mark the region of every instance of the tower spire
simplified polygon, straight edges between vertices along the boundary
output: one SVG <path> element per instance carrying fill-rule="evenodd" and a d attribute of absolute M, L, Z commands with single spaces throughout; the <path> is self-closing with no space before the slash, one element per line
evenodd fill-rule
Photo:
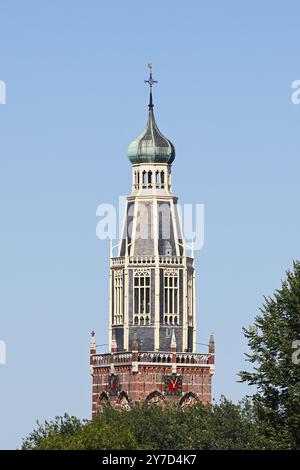
<path fill-rule="evenodd" d="M 144 84 L 145 83 L 149 84 L 150 91 L 149 102 L 149 106 L 148 104 L 149 109 L 152 109 L 154 105 L 153 106 L 152 89 L 153 84 L 157 84 L 158 82 L 158 81 L 153 79 L 152 74 L 152 63 L 148 63 L 147 66 L 149 70 L 149 76 L 148 80 L 144 80 Z"/>
<path fill-rule="evenodd" d="M 152 70 L 152 63 L 147 64 L 149 72 L 149 78 L 143 82 L 148 85 L 150 90 L 148 109 L 148 117 L 147 124 L 142 134 L 141 134 L 128 145 L 128 158 L 132 164 L 151 163 L 149 164 L 158 163 L 171 165 L 175 158 L 175 148 L 171 141 L 164 136 L 159 130 L 155 121 L 154 112 L 154 107 L 152 93 L 152 89 L 153 85 L 158 83 L 158 81 L 153 79 Z"/>

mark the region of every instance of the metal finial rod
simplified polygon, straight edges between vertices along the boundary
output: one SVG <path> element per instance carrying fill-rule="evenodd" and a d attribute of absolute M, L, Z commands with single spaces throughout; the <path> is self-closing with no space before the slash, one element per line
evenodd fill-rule
<path fill-rule="evenodd" d="M 152 94 L 152 88 L 153 84 L 157 84 L 158 82 L 158 81 L 153 79 L 152 72 L 152 64 L 150 63 L 148 63 L 147 66 L 149 70 L 149 78 L 148 80 L 144 80 L 144 84 L 145 83 L 149 84 L 150 92 L 149 107 L 151 108 L 153 107 Z"/>

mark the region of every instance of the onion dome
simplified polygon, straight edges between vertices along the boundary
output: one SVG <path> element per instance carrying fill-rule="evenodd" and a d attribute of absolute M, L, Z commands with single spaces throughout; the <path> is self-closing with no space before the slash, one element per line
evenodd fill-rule
<path fill-rule="evenodd" d="M 153 107 L 154 107 L 152 97 L 152 85 L 157 82 L 152 79 L 152 68 L 149 63 L 150 73 L 149 80 L 144 81 L 150 85 L 150 94 L 148 120 L 146 127 L 142 134 L 130 143 L 128 147 L 128 157 L 132 164 L 136 164 L 147 163 L 151 164 L 156 163 L 163 163 L 172 164 L 175 158 L 175 148 L 171 141 L 164 136 L 159 130 L 155 121 Z"/>

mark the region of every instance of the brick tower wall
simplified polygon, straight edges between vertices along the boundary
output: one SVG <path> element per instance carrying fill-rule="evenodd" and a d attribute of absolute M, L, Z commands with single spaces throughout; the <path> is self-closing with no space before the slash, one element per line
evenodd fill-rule
<path fill-rule="evenodd" d="M 117 354 L 95 355 L 91 357 L 93 380 L 93 389 L 92 412 L 94 416 L 101 411 L 104 404 L 108 403 L 115 408 L 122 408 L 129 409 L 134 403 L 155 402 L 165 403 L 170 402 L 183 406 L 193 404 L 197 402 L 210 403 L 212 398 L 212 377 L 214 370 L 214 354 L 203 355 L 191 354 L 173 354 L 168 357 L 161 354 L 150 354 L 141 356 L 136 353 L 127 353 L 125 354 Z M 180 382 L 180 388 L 171 394 L 165 381 L 170 377 Z M 168 363 L 150 363 L 150 359 L 159 359 L 173 361 Z M 115 386 L 112 385 L 112 378 L 116 381 Z M 201 365 L 192 361 L 202 361 Z"/>

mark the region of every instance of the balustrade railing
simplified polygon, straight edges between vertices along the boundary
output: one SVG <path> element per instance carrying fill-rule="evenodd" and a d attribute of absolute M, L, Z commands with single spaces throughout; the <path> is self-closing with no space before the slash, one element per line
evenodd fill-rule
<path fill-rule="evenodd" d="M 184 260 L 184 257 L 178 256 L 160 256 L 159 258 L 159 262 L 160 264 L 175 265 L 182 265 Z"/>
<path fill-rule="evenodd" d="M 128 256 L 128 266 L 152 265 L 156 265 L 156 256 Z M 163 265 L 180 266 L 184 264 L 185 257 L 181 256 L 159 256 L 158 259 L 159 264 Z M 111 257 L 111 266 L 125 266 L 125 257 Z M 193 258 L 187 258 L 187 265 L 193 265 Z"/>
<path fill-rule="evenodd" d="M 133 357 L 132 353 L 111 353 L 106 354 L 97 354 L 93 355 L 93 366 L 103 366 L 113 364 L 123 364 L 132 362 Z M 168 352 L 139 352 L 137 358 L 137 362 L 142 363 L 172 363 L 172 353 Z M 188 353 L 176 353 L 176 364 L 209 364 L 210 354 Z"/>
<path fill-rule="evenodd" d="M 128 260 L 129 265 L 144 265 L 155 264 L 155 257 L 153 256 L 130 256 Z"/>

